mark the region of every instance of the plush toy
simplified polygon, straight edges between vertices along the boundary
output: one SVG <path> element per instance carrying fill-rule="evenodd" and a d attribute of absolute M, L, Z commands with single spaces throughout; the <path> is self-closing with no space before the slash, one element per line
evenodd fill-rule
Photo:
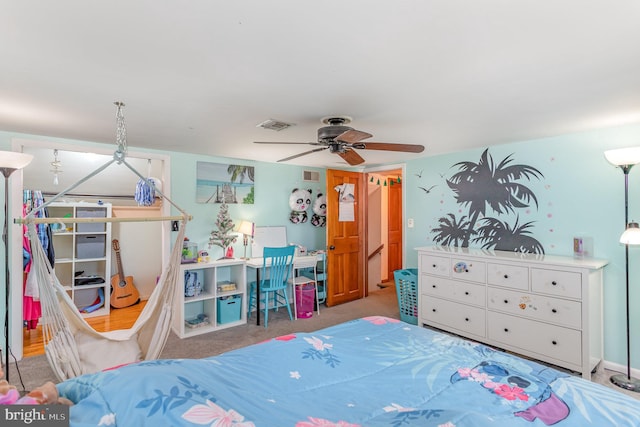
<path fill-rule="evenodd" d="M 311 190 L 308 190 L 295 188 L 292 192 L 289 199 L 289 205 L 291 209 L 290 217 L 289 218 L 291 222 L 295 224 L 299 224 L 307 222 L 308 218 L 307 214 L 307 210 L 311 204 Z"/>
<path fill-rule="evenodd" d="M 313 214 L 311 220 L 311 224 L 316 227 L 324 227 L 326 224 L 326 214 L 327 210 L 326 201 L 326 196 L 321 193 L 319 193 L 313 205 Z"/>
<path fill-rule="evenodd" d="M 0 382 L 0 405 L 9 405 L 13 404 L 26 405 L 57 404 L 74 405 L 71 401 L 65 398 L 59 397 L 59 395 L 55 385 L 50 381 L 45 383 L 41 386 L 31 391 L 26 395 L 21 397 L 15 386 L 9 384 L 6 380 L 2 379 Z M 4 374 L 2 367 L 0 367 L 0 379 Z"/>

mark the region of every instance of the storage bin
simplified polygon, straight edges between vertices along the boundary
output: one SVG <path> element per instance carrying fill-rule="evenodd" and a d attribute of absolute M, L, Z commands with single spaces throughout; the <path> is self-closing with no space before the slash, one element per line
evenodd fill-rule
<path fill-rule="evenodd" d="M 97 258 L 104 258 L 106 254 L 105 239 L 105 235 L 76 235 L 76 258 L 80 259 Z"/>
<path fill-rule="evenodd" d="M 315 303 L 315 284 L 304 284 L 302 285 L 296 286 L 295 292 L 296 304 L 296 318 L 303 319 L 312 317 Z"/>
<path fill-rule="evenodd" d="M 80 208 L 79 206 L 76 210 L 76 216 L 79 218 L 106 218 L 106 208 L 94 207 L 86 207 Z M 76 232 L 104 232 L 106 229 L 106 223 L 76 223 Z"/>
<path fill-rule="evenodd" d="M 235 295 L 236 296 L 222 297 L 217 300 L 217 324 L 223 324 L 238 321 L 241 319 L 241 296 Z"/>
<path fill-rule="evenodd" d="M 418 298 L 417 275 L 417 269 L 404 269 L 394 271 L 394 278 L 396 286 L 397 296 L 399 305 L 400 317 L 402 321 L 415 325 L 418 323 Z"/>

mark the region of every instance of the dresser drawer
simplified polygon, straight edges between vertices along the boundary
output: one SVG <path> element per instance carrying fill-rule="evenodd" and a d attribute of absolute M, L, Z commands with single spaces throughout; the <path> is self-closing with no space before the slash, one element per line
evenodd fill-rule
<path fill-rule="evenodd" d="M 581 288 L 581 273 L 533 268 L 531 269 L 532 291 L 565 297 L 578 299 L 582 299 Z"/>
<path fill-rule="evenodd" d="M 523 290 L 529 290 L 529 279 L 528 275 L 529 271 L 528 267 L 491 263 L 489 263 L 487 267 L 487 281 L 489 284 Z"/>
<path fill-rule="evenodd" d="M 450 263 L 451 276 L 453 279 L 471 281 L 481 283 L 486 283 L 486 263 L 484 262 L 452 257 Z"/>
<path fill-rule="evenodd" d="M 496 310 L 540 320 L 559 325 L 580 329 L 581 327 L 581 303 L 577 301 L 573 301 L 498 288 L 488 287 L 488 308 L 491 310 Z"/>
<path fill-rule="evenodd" d="M 430 296 L 421 295 L 420 305 L 421 320 L 429 324 L 433 323 L 438 326 L 453 328 L 459 331 L 474 335 L 478 337 L 485 337 L 485 310 L 482 308 L 474 307 Z"/>
<path fill-rule="evenodd" d="M 450 276 L 450 259 L 445 257 L 441 257 L 430 255 L 421 255 L 420 260 L 420 272 L 423 273 L 435 275 L 437 276 L 448 277 Z"/>
<path fill-rule="evenodd" d="M 487 330 L 489 339 L 494 341 L 525 350 L 530 353 L 534 353 L 544 356 L 576 365 L 582 365 L 582 360 L 581 354 L 582 348 L 581 335 L 580 331 L 535 321 L 505 314 L 493 312 L 488 312 Z"/>
<path fill-rule="evenodd" d="M 428 295 L 453 300 L 459 302 L 484 307 L 486 298 L 486 287 L 482 285 L 464 282 L 455 281 L 450 279 L 430 276 L 425 276 L 421 293 Z"/>

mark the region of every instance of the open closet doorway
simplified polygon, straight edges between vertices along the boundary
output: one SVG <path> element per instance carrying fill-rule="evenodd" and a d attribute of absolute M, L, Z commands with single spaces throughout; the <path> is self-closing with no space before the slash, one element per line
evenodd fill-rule
<path fill-rule="evenodd" d="M 113 158 L 116 147 L 100 146 L 80 146 L 40 140 L 13 139 L 13 150 L 35 155 L 32 163 L 22 171 L 20 178 L 14 180 L 12 188 L 12 217 L 22 216 L 23 190 L 40 190 L 46 200 L 73 185 Z M 110 259 L 104 279 L 108 285 L 121 266 L 125 276 L 132 276 L 134 285 L 142 300 L 147 299 L 153 291 L 157 279 L 168 261 L 171 237 L 170 224 L 166 222 L 152 221 L 153 222 L 112 223 L 109 242 L 104 242 Z M 150 202 L 150 206 L 140 206 L 134 197 L 139 177 L 125 166 L 114 164 L 82 184 L 58 201 L 65 203 L 102 203 L 111 205 L 111 214 L 115 217 L 149 217 L 170 215 L 171 208 L 169 203 L 162 203 L 158 197 Z M 170 198 L 170 165 L 168 156 L 151 153 L 143 153 L 128 151 L 126 159 L 144 177 L 153 177 L 164 194 Z M 21 359 L 23 355 L 23 332 L 24 318 L 22 310 L 13 310 L 11 322 L 11 347 L 17 358 Z M 23 275 L 12 275 L 11 303 L 13 307 L 23 307 Z M 17 235 L 17 240 L 12 237 L 13 260 L 22 260 L 21 236 Z M 113 250 L 113 239 L 118 240 L 120 263 L 116 262 L 116 254 Z M 69 268 L 61 262 L 60 268 Z M 20 264 L 14 271 L 20 271 Z"/>
<path fill-rule="evenodd" d="M 400 165 L 367 170 L 367 290 L 370 292 L 378 289 L 382 286 L 393 286 L 393 271 L 403 268 L 404 260 L 404 238 L 403 229 L 404 207 L 404 192 L 403 187 L 404 165 Z"/>

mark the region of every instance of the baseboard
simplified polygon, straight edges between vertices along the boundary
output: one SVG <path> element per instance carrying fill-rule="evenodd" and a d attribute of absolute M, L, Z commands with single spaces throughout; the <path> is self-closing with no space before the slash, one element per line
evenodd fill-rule
<path fill-rule="evenodd" d="M 603 360 L 602 364 L 605 369 L 625 374 L 627 373 L 627 366 L 605 360 Z M 640 371 L 639 369 L 631 368 L 631 373 L 632 377 L 636 378 L 640 378 Z"/>

